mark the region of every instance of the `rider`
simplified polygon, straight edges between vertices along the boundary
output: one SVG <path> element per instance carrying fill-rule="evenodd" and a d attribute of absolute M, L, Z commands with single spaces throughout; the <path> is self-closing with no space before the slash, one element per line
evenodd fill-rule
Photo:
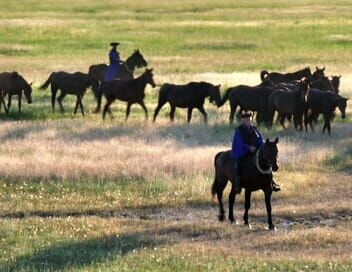
<path fill-rule="evenodd" d="M 110 81 L 116 78 L 118 74 L 118 69 L 120 61 L 120 56 L 118 51 L 117 50 L 117 46 L 120 44 L 117 42 L 111 42 L 110 45 L 112 48 L 109 53 L 109 59 L 110 63 L 105 73 L 104 78 L 105 81 Z"/>
<path fill-rule="evenodd" d="M 251 120 L 252 114 L 251 112 L 245 112 L 241 114 L 241 125 L 236 128 L 235 131 L 232 144 L 231 157 L 234 161 L 234 170 L 235 190 L 236 194 L 241 192 L 241 184 L 240 177 L 238 169 L 239 161 L 250 152 L 253 153 L 265 143 L 262 136 L 256 127 L 253 125 Z M 279 191 L 280 187 L 273 180 L 273 191 Z"/>

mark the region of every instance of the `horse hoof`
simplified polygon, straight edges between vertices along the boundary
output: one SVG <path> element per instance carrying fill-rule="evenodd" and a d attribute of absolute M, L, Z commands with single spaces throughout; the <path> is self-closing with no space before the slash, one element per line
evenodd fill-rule
<path fill-rule="evenodd" d="M 224 221 L 224 215 L 219 215 L 218 218 L 219 221 Z"/>
<path fill-rule="evenodd" d="M 269 228 L 269 230 L 273 231 L 277 231 L 277 229 L 274 225 L 270 225 Z"/>
<path fill-rule="evenodd" d="M 243 224 L 249 228 L 247 229 L 252 229 L 252 225 L 248 223 Z"/>

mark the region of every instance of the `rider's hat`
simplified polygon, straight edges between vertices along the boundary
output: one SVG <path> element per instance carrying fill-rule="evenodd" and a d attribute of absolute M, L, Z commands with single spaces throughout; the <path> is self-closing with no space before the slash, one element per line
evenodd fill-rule
<path fill-rule="evenodd" d="M 248 118 L 252 117 L 252 113 L 248 111 L 249 112 L 242 112 L 241 114 L 241 118 Z"/>
<path fill-rule="evenodd" d="M 111 41 L 110 46 L 117 46 L 121 43 L 117 42 L 112 42 Z"/>

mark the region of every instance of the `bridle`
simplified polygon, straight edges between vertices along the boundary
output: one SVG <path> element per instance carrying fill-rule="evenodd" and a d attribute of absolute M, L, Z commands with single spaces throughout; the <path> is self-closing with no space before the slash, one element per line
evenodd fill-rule
<path fill-rule="evenodd" d="M 259 161 L 259 156 L 260 150 L 263 148 L 259 148 L 261 149 L 258 149 L 255 155 L 254 160 L 255 165 L 257 169 L 260 173 L 264 175 L 271 174 L 272 172 L 272 168 L 270 165 L 269 169 L 265 170 L 261 168 Z"/>

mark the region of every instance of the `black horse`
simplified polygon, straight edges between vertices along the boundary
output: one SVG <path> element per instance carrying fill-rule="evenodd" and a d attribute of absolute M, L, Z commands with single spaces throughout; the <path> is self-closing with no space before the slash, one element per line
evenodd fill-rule
<path fill-rule="evenodd" d="M 293 115 L 295 128 L 302 130 L 303 128 L 303 117 L 306 107 L 307 96 L 309 89 L 308 82 L 304 80 L 299 84 L 299 90 L 294 90 L 290 91 L 285 89 L 286 90 L 275 90 L 270 96 L 268 102 L 268 106 L 267 125 L 272 126 L 273 117 L 276 110 L 281 117 L 280 122 L 283 128 L 285 128 L 284 121 L 287 116 Z"/>
<path fill-rule="evenodd" d="M 147 66 L 147 62 L 144 58 L 139 49 L 137 49 L 126 60 L 119 63 L 118 72 L 118 79 L 133 79 L 134 77 L 133 75 L 135 68 L 140 68 L 145 67 Z M 104 80 L 104 76 L 106 71 L 108 67 L 108 65 L 104 64 L 97 64 L 95 65 L 90 65 L 88 74 L 97 79 L 101 84 Z"/>
<path fill-rule="evenodd" d="M 233 122 L 235 113 L 238 106 L 243 110 L 256 112 L 256 120 L 258 124 L 259 124 L 265 120 L 267 113 L 267 106 L 268 98 L 274 90 L 270 85 L 258 86 L 253 87 L 245 85 L 238 85 L 240 86 L 233 87 L 226 90 L 222 100 L 221 106 L 228 100 L 230 101 L 230 115 L 229 120 L 231 125 Z"/>
<path fill-rule="evenodd" d="M 6 72 L 0 73 L 0 110 L 3 103 L 5 110 L 5 112 L 8 113 L 11 105 L 12 95 L 18 95 L 18 108 L 20 114 L 21 112 L 21 107 L 22 91 L 27 99 L 28 104 L 32 104 L 32 97 L 31 95 L 32 91 L 31 87 L 32 83 L 29 84 L 21 75 L 14 71 L 15 72 Z M 4 98 L 8 94 L 8 104 L 6 108 Z"/>
<path fill-rule="evenodd" d="M 263 190 L 265 196 L 265 200 L 268 218 L 269 229 L 276 229 L 272 221 L 271 208 L 271 197 L 273 190 L 272 184 L 273 180 L 272 171 L 277 171 L 279 167 L 278 166 L 277 161 L 278 147 L 277 149 L 278 137 L 272 143 L 268 138 L 266 141 L 255 153 L 251 153 L 242 160 L 239 166 L 239 172 L 241 180 L 241 185 L 245 190 L 245 212 L 243 217 L 245 225 L 249 225 L 248 220 L 248 211 L 250 207 L 251 193 L 258 190 Z M 217 153 L 214 160 L 215 170 L 215 179 L 211 191 L 214 197 L 216 194 L 219 204 L 220 213 L 218 217 L 220 221 L 224 221 L 225 213 L 222 201 L 223 192 L 229 180 L 231 181 L 232 185 L 231 191 L 229 197 L 229 219 L 231 223 L 235 220 L 233 213 L 233 208 L 235 200 L 235 192 L 234 179 L 235 175 L 234 170 L 234 163 L 230 156 L 231 150 Z"/>
<path fill-rule="evenodd" d="M 61 93 L 57 100 L 58 100 L 62 114 L 64 111 L 62 103 L 63 98 L 68 94 L 77 95 L 76 104 L 74 112 L 75 115 L 77 111 L 79 105 L 83 116 L 84 116 L 84 111 L 83 107 L 82 100 L 87 88 L 91 86 L 94 93 L 97 93 L 99 88 L 98 81 L 92 77 L 88 74 L 83 73 L 79 72 L 71 73 L 61 71 L 51 73 L 48 79 L 38 89 L 46 89 L 51 84 L 51 91 L 52 95 L 51 97 L 52 107 L 53 113 L 55 110 L 55 101 L 58 90 L 61 90 Z"/>
<path fill-rule="evenodd" d="M 170 116 L 170 120 L 173 121 L 176 107 L 188 108 L 187 122 L 191 122 L 192 112 L 195 107 L 202 113 L 204 117 L 204 121 L 207 122 L 207 114 L 205 111 L 204 106 L 205 98 L 210 97 L 209 99 L 211 103 L 215 103 L 219 107 L 221 104 L 220 85 L 214 85 L 210 83 L 206 82 L 190 82 L 189 84 L 183 85 L 168 84 L 168 83 L 162 85 L 160 89 L 159 94 L 158 104 L 156 108 L 154 113 L 153 122 L 155 122 L 157 116 L 161 108 L 168 102 L 171 107 Z"/>
<path fill-rule="evenodd" d="M 263 81 L 267 79 L 271 80 L 274 84 L 280 83 L 283 82 L 289 82 L 295 80 L 300 80 L 305 77 L 306 78 L 310 78 L 313 76 L 309 67 L 305 68 L 292 73 L 288 73 L 282 74 L 284 73 L 273 72 L 269 73 L 268 71 L 262 70 L 260 74 L 261 80 Z"/>
<path fill-rule="evenodd" d="M 110 105 L 117 99 L 127 102 L 126 115 L 126 119 L 127 121 L 130 111 L 131 105 L 136 103 L 140 104 L 145 112 L 146 118 L 148 118 L 148 114 L 147 109 L 144 103 L 145 91 L 146 84 L 150 84 L 154 89 L 156 85 L 153 79 L 153 69 L 147 69 L 142 75 L 135 79 L 125 80 L 118 80 L 118 79 L 107 82 L 104 82 L 99 90 L 98 103 L 95 113 L 100 111 L 101 104 L 101 100 L 103 93 L 107 101 L 104 107 L 103 114 L 103 119 L 105 119 L 106 112 L 109 112 L 112 118 L 112 113 L 110 109 Z"/>
<path fill-rule="evenodd" d="M 308 123 L 313 131 L 314 130 L 313 125 L 313 120 L 316 120 L 318 118 L 319 114 L 323 114 L 324 119 L 323 134 L 326 128 L 330 136 L 331 132 L 330 121 L 334 114 L 336 107 L 340 110 L 341 114 L 341 118 L 344 119 L 346 114 L 347 101 L 348 99 L 341 96 L 335 93 L 328 91 L 323 91 L 315 89 L 310 89 L 307 99 L 307 107 L 305 113 L 305 128 L 308 132 Z"/>

